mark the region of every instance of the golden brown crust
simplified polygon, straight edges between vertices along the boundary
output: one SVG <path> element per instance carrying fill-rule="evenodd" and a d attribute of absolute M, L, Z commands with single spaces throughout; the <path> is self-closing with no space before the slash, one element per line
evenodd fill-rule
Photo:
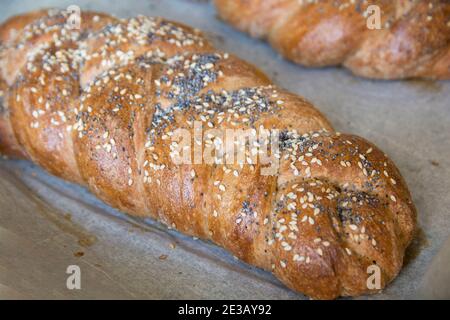
<path fill-rule="evenodd" d="M 189 235 L 214 241 L 248 263 L 271 271 L 290 288 L 320 299 L 372 293 L 366 286 L 367 266 L 375 264 L 381 268 L 383 287 L 393 279 L 401 268 L 405 249 L 411 240 L 415 224 L 415 209 L 406 185 L 392 162 L 372 144 L 355 136 L 336 133 L 323 115 L 304 99 L 274 86 L 266 76 L 255 67 L 232 55 L 215 50 L 199 32 L 191 28 L 159 18 L 140 17 L 124 20 L 86 12 L 83 32 L 69 32 L 62 23 L 52 23 L 38 32 L 22 33 L 6 42 L 0 62 L 4 77 L 0 82 L 8 109 L 0 118 L 0 152 L 13 156 L 20 152 L 55 175 L 81 184 L 110 205 L 130 214 L 158 219 L 165 224 Z M 236 145 L 245 150 L 244 157 L 229 161 L 218 154 L 205 151 L 199 162 L 191 151 L 191 163 L 178 164 L 173 160 L 183 136 L 177 135 L 179 129 L 193 130 L 197 124 L 202 124 L 204 132 L 190 141 L 195 145 L 200 140 L 206 151 L 208 146 L 226 144 L 223 136 L 211 137 L 213 130 L 246 131 L 249 139 L 264 130 L 280 130 L 279 147 L 272 155 L 281 162 L 269 176 L 262 173 L 269 163 L 254 162 L 255 147 L 265 139 Z M 28 26 L 60 18 L 35 13 L 24 18 Z M 7 29 L 22 24 L 20 15 L 0 28 L 0 34 L 8 34 Z M 13 62 L 21 63 L 20 69 L 13 72 L 7 68 Z M 40 18 L 31 22 L 29 16 Z M 208 155 L 212 162 L 205 162 Z"/>
<path fill-rule="evenodd" d="M 5 82 L 0 76 L 0 154 L 11 155 L 9 156 L 21 158 L 25 156 L 21 148 L 17 142 L 13 132 L 11 126 L 9 119 L 9 112 L 7 107 L 6 94 L 8 87 Z"/>
<path fill-rule="evenodd" d="M 214 0 L 220 17 L 237 28 L 254 36 L 267 39 L 275 49 L 287 58 L 302 65 L 315 67 L 319 66 L 342 65 L 358 75 L 371 78 L 390 79 L 417 78 L 450 79 L 450 59 L 448 53 L 450 49 L 450 3 L 445 0 L 398 0 L 394 1 L 380 0 L 365 1 L 359 0 L 354 1 L 342 0 L 337 1 L 319 0 L 310 1 L 286 0 Z M 367 8 L 372 5 L 377 5 L 381 10 L 381 21 L 382 29 L 370 30 L 367 26 Z"/>

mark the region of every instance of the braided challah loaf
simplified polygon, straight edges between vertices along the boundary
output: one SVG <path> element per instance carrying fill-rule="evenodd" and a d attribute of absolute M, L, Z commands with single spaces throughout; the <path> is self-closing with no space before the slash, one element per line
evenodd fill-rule
<path fill-rule="evenodd" d="M 317 67 L 337 65 L 343 65 L 356 74 L 364 77 L 386 79 L 419 78 L 450 79 L 450 1 L 446 0 L 214 0 L 220 17 L 240 30 L 244 31 L 255 37 L 267 39 L 275 49 L 288 59 L 305 66 Z M 376 26 L 378 12 L 380 17 L 379 26 Z M 375 4 L 380 10 L 373 9 Z"/>
<path fill-rule="evenodd" d="M 359 137 L 335 132 L 322 114 L 302 98 L 276 87 L 257 69 L 234 56 L 215 50 L 199 32 L 188 27 L 158 18 L 140 17 L 124 20 L 93 12 L 82 12 L 81 30 L 71 30 L 65 24 L 65 17 L 57 11 L 41 11 L 11 18 L 0 27 L 2 45 L 0 60 L 2 100 L 0 123 L 0 151 L 7 155 L 29 159 L 56 176 L 81 184 L 110 205 L 132 215 L 152 217 L 186 234 L 213 241 L 248 263 L 273 272 L 287 286 L 315 298 L 331 298 L 375 292 L 366 286 L 367 267 L 374 264 L 381 269 L 381 288 L 394 278 L 401 268 L 405 249 L 411 241 L 415 225 L 415 209 L 405 183 L 393 163 L 376 147 Z M 249 161 L 232 163 L 217 161 L 213 163 L 174 164 L 175 131 L 180 128 L 191 130 L 194 122 L 204 124 L 206 133 L 194 142 L 212 143 L 206 129 L 249 129 L 252 134 L 261 128 L 280 130 L 279 149 L 274 153 L 279 162 L 278 170 L 272 175 L 262 175 L 263 164 Z"/>

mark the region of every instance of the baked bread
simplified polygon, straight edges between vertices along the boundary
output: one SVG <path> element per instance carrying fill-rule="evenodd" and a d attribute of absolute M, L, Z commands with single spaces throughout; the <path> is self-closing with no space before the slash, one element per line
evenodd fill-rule
<path fill-rule="evenodd" d="M 442 79 L 450 79 L 450 2 L 446 0 L 282 0 L 214 0 L 220 17 L 238 29 L 248 33 L 252 36 L 268 40 L 273 47 L 284 57 L 304 66 L 317 67 L 343 65 L 357 75 L 370 78 L 387 79 L 421 78 Z M 378 6 L 379 10 L 374 9 L 373 5 Z M 380 19 L 377 25 L 378 12 Z"/>
<path fill-rule="evenodd" d="M 131 215 L 154 218 L 186 234 L 213 241 L 247 263 L 270 271 L 290 288 L 315 298 L 325 299 L 376 292 L 367 287 L 367 267 L 374 264 L 380 268 L 381 288 L 393 279 L 401 268 L 405 250 L 414 234 L 416 214 L 407 186 L 392 161 L 374 145 L 357 136 L 335 132 L 324 116 L 304 99 L 275 86 L 258 69 L 234 56 L 216 50 L 197 30 L 159 18 L 140 17 L 123 20 L 99 13 L 82 12 L 81 30 L 70 30 L 65 24 L 65 17 L 56 11 L 40 11 L 11 18 L 0 27 L 1 40 L 0 69 L 3 97 L 2 115 L 0 119 L 0 151 L 6 155 L 22 157 L 33 161 L 52 174 L 84 186 L 106 203 Z M 251 134 L 271 129 L 279 130 L 278 148 L 273 154 L 280 164 L 272 174 L 263 174 L 263 170 L 273 162 L 252 161 L 253 149 L 245 149 L 246 161 L 225 162 L 214 155 L 214 163 L 175 164 L 175 134 L 180 127 L 190 131 L 195 123 L 203 123 L 205 134 L 195 141 L 206 145 L 217 144 L 205 129 L 250 129 Z"/>

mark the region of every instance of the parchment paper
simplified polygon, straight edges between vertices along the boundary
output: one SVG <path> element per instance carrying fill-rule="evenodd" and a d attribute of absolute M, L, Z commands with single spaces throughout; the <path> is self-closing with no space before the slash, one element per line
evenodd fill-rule
<path fill-rule="evenodd" d="M 304 299 L 305 297 L 287 289 L 269 274 L 235 260 L 230 254 L 212 244 L 186 237 L 151 221 L 143 221 L 128 217 L 105 205 L 83 189 L 50 176 L 28 162 L 0 160 L 0 298 L 82 298 L 223 299 Z M 205 1 L 172 0 L 168 1 L 107 0 L 101 1 L 77 1 L 27 0 L 23 1 L 1 1 L 0 21 L 14 14 L 44 7 L 78 5 L 83 9 L 94 9 L 126 17 L 138 14 L 157 15 L 187 23 L 206 31 L 218 48 L 237 54 L 258 66 L 274 79 L 277 84 L 306 97 L 325 113 L 339 131 L 358 134 L 376 143 L 394 160 L 407 181 L 418 209 L 419 233 L 408 251 L 405 266 L 396 280 L 380 294 L 361 298 L 380 299 L 405 298 L 449 298 L 450 278 L 448 270 L 450 241 L 444 244 L 450 232 L 450 82 L 406 81 L 377 81 L 360 79 L 339 68 L 305 69 L 282 59 L 265 43 L 249 38 L 216 19 L 212 5 Z M 69 265 L 78 265 L 81 270 L 81 290 L 68 290 L 66 286 L 66 270 Z"/>

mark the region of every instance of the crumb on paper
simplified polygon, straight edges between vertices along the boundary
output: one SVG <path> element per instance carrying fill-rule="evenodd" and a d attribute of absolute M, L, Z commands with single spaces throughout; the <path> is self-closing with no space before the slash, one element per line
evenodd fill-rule
<path fill-rule="evenodd" d="M 439 162 L 435 160 L 430 160 L 430 163 L 434 166 L 438 167 L 439 166 Z"/>
<path fill-rule="evenodd" d="M 83 255 L 84 257 L 84 252 L 82 251 L 78 251 L 74 253 L 74 256 L 78 258 L 82 257 Z"/>
<path fill-rule="evenodd" d="M 97 241 L 96 237 L 92 236 L 86 236 L 88 237 L 83 237 L 78 240 L 78 244 L 83 247 L 87 247 L 91 246 Z"/>

